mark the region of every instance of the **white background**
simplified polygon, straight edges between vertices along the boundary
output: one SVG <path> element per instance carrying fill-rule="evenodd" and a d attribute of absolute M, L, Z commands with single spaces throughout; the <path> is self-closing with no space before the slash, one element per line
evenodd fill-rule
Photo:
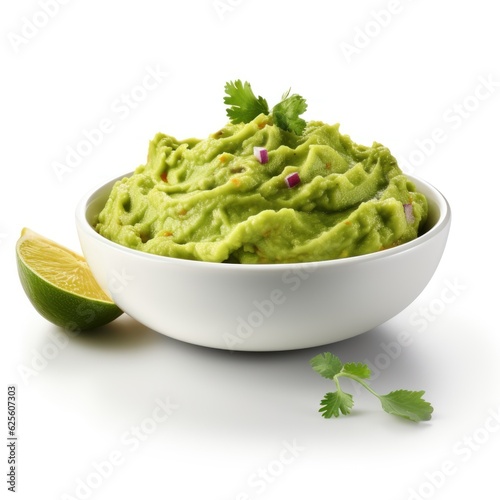
<path fill-rule="evenodd" d="M 45 15 L 41 1 L 2 2 L 0 18 L 2 77 L 0 83 L 1 163 L 0 236 L 2 327 L 2 390 L 6 401 L 8 384 L 18 385 L 18 497 L 22 499 L 114 498 L 189 499 L 286 499 L 293 498 L 454 499 L 474 496 L 480 486 L 497 492 L 500 424 L 497 246 L 500 90 L 498 17 L 491 1 L 380 0 L 283 2 L 258 0 L 135 1 L 101 0 L 47 2 Z M 383 142 L 410 172 L 429 181 L 444 193 L 452 206 L 453 222 L 446 252 L 430 285 L 404 312 L 373 331 L 337 344 L 300 351 L 262 354 L 236 354 L 188 345 L 152 332 L 125 316 L 101 330 L 71 338 L 38 315 L 25 296 L 17 276 L 13 247 L 24 225 L 79 252 L 74 220 L 75 205 L 88 190 L 143 163 L 149 141 L 158 130 L 179 137 L 204 137 L 226 124 L 223 90 L 226 80 L 250 80 L 255 92 L 275 104 L 287 88 L 308 98 L 307 118 L 341 124 L 341 129 L 359 143 Z M 435 409 L 431 422 L 415 424 L 385 414 L 372 395 L 354 392 L 355 408 L 350 416 L 325 421 L 317 411 L 320 399 L 332 386 L 309 368 L 308 359 L 327 349 L 347 361 L 367 361 L 381 368 L 372 385 L 382 393 L 398 388 L 423 389 Z M 108 130 L 79 163 L 62 172 L 55 167 L 104 120 Z M 158 423 L 158 399 L 175 407 L 168 418 Z M 2 478 L 7 472 L 7 447 L 0 455 Z M 148 71 L 155 71 L 157 80 L 140 89 Z M 400 335 L 410 335 L 411 344 L 397 348 Z M 3 434 L 6 438 L 6 405 L 2 403 Z"/>

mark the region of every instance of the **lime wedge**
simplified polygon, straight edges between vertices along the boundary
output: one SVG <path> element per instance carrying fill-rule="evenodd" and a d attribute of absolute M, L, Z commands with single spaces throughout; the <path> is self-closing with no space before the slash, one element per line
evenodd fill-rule
<path fill-rule="evenodd" d="M 64 328 L 72 330 L 85 330 L 101 326 L 110 322 L 122 314 L 121 310 L 112 302 L 96 281 L 87 263 L 83 257 L 60 245 L 24 227 L 16 245 L 17 266 L 20 279 L 25 292 L 36 310 L 49 321 Z"/>

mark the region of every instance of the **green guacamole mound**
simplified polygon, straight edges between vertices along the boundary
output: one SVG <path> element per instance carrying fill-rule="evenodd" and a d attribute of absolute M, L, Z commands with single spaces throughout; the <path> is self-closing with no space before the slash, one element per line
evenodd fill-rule
<path fill-rule="evenodd" d="M 427 201 L 402 172 L 387 148 L 376 142 L 370 147 L 355 144 L 349 136 L 339 133 L 339 125 L 329 125 L 315 121 L 309 122 L 303 134 L 299 136 L 285 131 L 272 124 L 269 116 L 261 114 L 248 124 L 230 124 L 204 140 L 194 139 L 181 141 L 159 132 L 150 143 L 147 163 L 138 167 L 132 175 L 116 182 L 96 225 L 96 230 L 105 237 L 126 247 L 164 256 L 212 262 L 247 263 L 284 263 L 319 261 L 361 255 L 389 248 L 416 238 L 427 218 Z M 261 164 L 254 155 L 254 146 L 267 148 L 269 161 Z M 298 171 L 301 183 L 289 189 L 285 176 Z"/>

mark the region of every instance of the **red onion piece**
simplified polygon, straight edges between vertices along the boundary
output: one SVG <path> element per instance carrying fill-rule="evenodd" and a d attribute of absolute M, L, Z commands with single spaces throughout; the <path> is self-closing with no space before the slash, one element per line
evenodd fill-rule
<path fill-rule="evenodd" d="M 266 148 L 260 147 L 254 147 L 254 154 L 258 161 L 263 164 L 268 162 L 268 152 Z"/>
<path fill-rule="evenodd" d="M 301 182 L 300 176 L 299 176 L 298 172 L 294 172 L 294 173 L 288 175 L 285 179 L 286 185 L 287 183 L 288 188 L 292 188 Z"/>
<path fill-rule="evenodd" d="M 415 218 L 413 212 L 413 205 L 410 203 L 406 203 L 408 204 L 403 204 L 405 215 L 406 219 L 409 224 L 413 224 L 415 220 Z"/>

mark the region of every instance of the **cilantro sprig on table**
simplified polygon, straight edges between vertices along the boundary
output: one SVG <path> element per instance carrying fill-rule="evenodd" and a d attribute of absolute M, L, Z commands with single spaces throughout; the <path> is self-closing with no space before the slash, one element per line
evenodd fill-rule
<path fill-rule="evenodd" d="M 371 374 L 369 367 L 362 363 L 342 363 L 338 357 L 330 353 L 324 353 L 316 356 L 310 360 L 311 367 L 323 377 L 333 381 L 338 389 L 334 392 L 328 392 L 321 401 L 320 411 L 325 418 L 338 417 L 341 413 L 348 416 L 353 406 L 352 395 L 342 391 L 339 380 L 342 377 L 349 378 L 357 382 L 380 400 L 383 410 L 391 414 L 416 422 L 430 420 L 434 408 L 422 398 L 424 391 L 395 390 L 385 395 L 381 395 L 376 392 L 365 381 L 370 378 Z"/>
<path fill-rule="evenodd" d="M 262 113 L 271 116 L 275 124 L 283 130 L 301 135 L 306 126 L 306 121 L 299 116 L 307 110 L 307 104 L 304 98 L 297 94 L 290 95 L 290 90 L 283 94 L 281 101 L 273 107 L 270 113 L 268 102 L 263 97 L 255 95 L 249 83 L 237 80 L 233 82 L 227 82 L 225 88 L 226 95 L 224 98 L 224 103 L 230 105 L 226 111 L 232 123 L 248 123 Z"/>

